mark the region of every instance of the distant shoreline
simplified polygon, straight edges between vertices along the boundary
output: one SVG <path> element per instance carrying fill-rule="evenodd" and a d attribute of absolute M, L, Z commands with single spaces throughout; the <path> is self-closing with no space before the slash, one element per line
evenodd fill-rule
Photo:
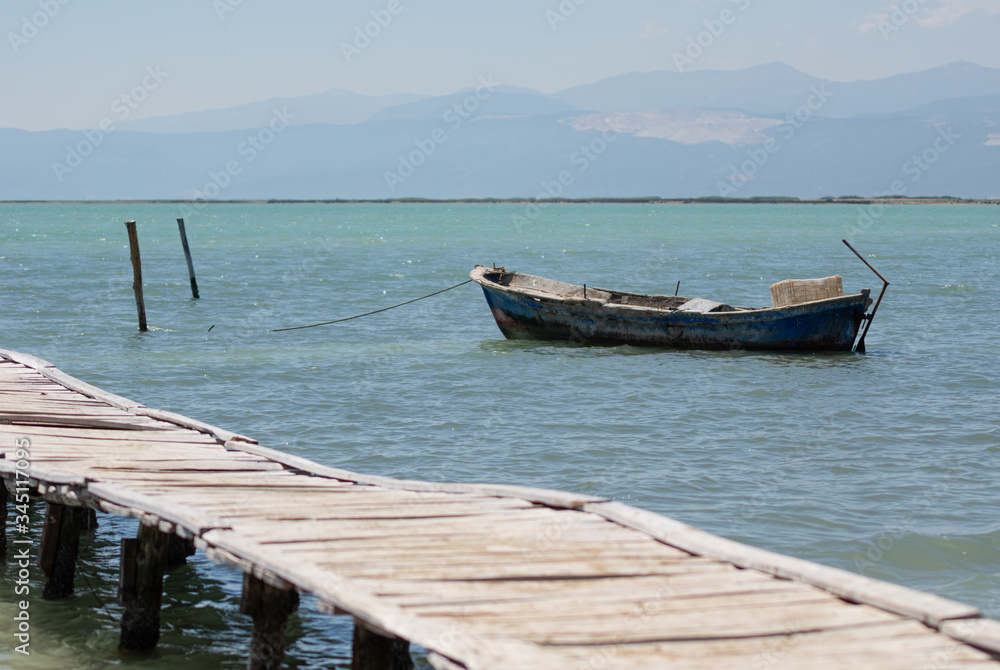
<path fill-rule="evenodd" d="M 522 198 L 466 198 L 444 199 L 407 198 L 385 199 L 273 199 L 218 200 L 148 199 L 126 200 L 0 200 L 0 205 L 5 204 L 176 204 L 199 205 L 238 204 L 561 204 L 787 204 L 834 205 L 899 204 L 1000 205 L 1000 199 L 970 199 L 951 197 L 906 197 L 866 198 L 847 196 L 834 198 L 802 199 L 791 197 L 762 197 L 740 198 L 707 197 L 697 198 L 661 198 L 657 197 L 629 198 L 562 198 L 544 199 Z"/>

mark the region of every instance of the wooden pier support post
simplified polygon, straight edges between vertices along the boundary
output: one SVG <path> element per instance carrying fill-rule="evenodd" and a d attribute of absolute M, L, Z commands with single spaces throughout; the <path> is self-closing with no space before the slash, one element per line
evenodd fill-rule
<path fill-rule="evenodd" d="M 240 607 L 240 611 L 253 617 L 254 624 L 249 653 L 248 670 L 276 670 L 281 667 L 286 645 L 285 629 L 288 616 L 297 609 L 299 602 L 298 592 L 294 589 L 283 590 L 272 586 L 249 574 L 244 574 L 243 589 Z"/>
<path fill-rule="evenodd" d="M 183 218 L 178 218 L 177 221 L 180 235 L 185 256 L 188 268 L 191 287 L 193 299 L 199 299 L 199 295 L 192 258 L 186 234 L 185 224 Z"/>
<path fill-rule="evenodd" d="M 167 569 L 178 567 L 187 563 L 187 557 L 194 555 L 197 551 L 193 540 L 182 538 L 175 534 L 170 534 L 167 552 L 166 565 Z"/>
<path fill-rule="evenodd" d="M 131 258 L 134 278 L 133 285 L 138 313 L 139 329 L 142 333 L 148 331 L 143 296 L 143 289 L 140 252 L 136 227 L 136 221 L 131 220 L 125 222 L 129 238 Z"/>
<path fill-rule="evenodd" d="M 382 631 L 376 631 L 370 626 L 355 618 L 351 670 L 411 670 L 413 666 L 409 648 L 409 641 L 391 636 Z"/>
<path fill-rule="evenodd" d="M 7 552 L 7 523 L 9 498 L 8 491 L 4 480 L 0 477 L 0 556 L 5 556 Z"/>
<path fill-rule="evenodd" d="M 76 509 L 53 503 L 48 503 L 39 557 L 40 567 L 48 578 L 43 591 L 43 599 L 49 600 L 63 598 L 73 593 L 76 563 L 79 549 L 80 517 Z"/>
<path fill-rule="evenodd" d="M 154 649 L 160 637 L 160 610 L 163 587 L 163 578 L 170 535 L 162 533 L 155 527 L 141 525 L 136 539 L 122 539 L 119 593 L 119 602 L 126 608 L 122 619 L 119 647 L 120 651 L 148 651 Z"/>
<path fill-rule="evenodd" d="M 98 529 L 98 523 L 96 514 L 96 510 L 88 508 L 82 507 L 72 509 L 73 513 L 77 516 L 77 521 L 81 533 L 92 531 Z"/>

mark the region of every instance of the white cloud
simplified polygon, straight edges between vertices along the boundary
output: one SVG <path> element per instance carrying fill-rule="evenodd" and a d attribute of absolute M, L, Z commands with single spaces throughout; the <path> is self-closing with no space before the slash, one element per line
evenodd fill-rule
<path fill-rule="evenodd" d="M 926 9 L 922 14 L 917 16 L 916 20 L 920 25 L 933 28 L 953 23 L 966 15 L 981 9 L 988 14 L 995 14 L 1000 13 L 1000 0 L 938 0 L 937 6 Z"/>
<path fill-rule="evenodd" d="M 877 29 L 879 23 L 888 20 L 888 14 L 883 13 L 881 14 L 877 14 L 869 15 L 859 27 L 860 32 L 865 33 L 870 33 Z"/>
<path fill-rule="evenodd" d="M 644 38 L 654 37 L 669 33 L 669 28 L 660 25 L 652 19 L 650 19 L 645 22 L 643 30 L 640 36 Z"/>
<path fill-rule="evenodd" d="M 1000 14 L 1000 0 L 912 0 L 905 2 L 897 1 L 883 3 L 883 11 L 867 16 L 859 26 L 859 30 L 864 33 L 872 32 L 888 23 L 898 27 L 912 18 L 918 24 L 927 28 L 935 28 L 951 24 L 974 12 L 981 11 L 986 14 Z"/>

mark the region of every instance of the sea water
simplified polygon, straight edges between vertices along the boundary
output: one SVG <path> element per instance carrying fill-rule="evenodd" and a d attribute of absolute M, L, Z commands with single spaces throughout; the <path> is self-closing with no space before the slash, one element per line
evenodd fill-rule
<path fill-rule="evenodd" d="M 1000 347 L 998 343 L 1000 208 L 984 206 L 691 205 L 340 204 L 0 204 L 0 347 L 33 354 L 104 390 L 252 436 L 263 444 L 341 468 L 396 477 L 519 484 L 597 494 L 655 511 L 735 540 L 965 601 L 1000 616 Z M 882 284 L 840 241 L 845 237 L 891 281 L 862 355 L 683 351 L 504 340 L 475 284 L 388 312 L 336 325 L 279 333 L 268 330 L 348 317 L 401 302 L 461 283 L 477 262 L 598 287 L 673 294 L 680 280 L 680 294 L 749 306 L 769 305 L 769 284 L 785 279 L 842 275 L 846 292 Z M 42 575 L 33 571 L 31 657 L 12 653 L 15 604 L 11 558 L 0 569 L 0 663 L 23 668 L 97 668 L 123 663 L 115 650 L 120 609 L 115 602 L 119 538 L 135 534 L 135 523 L 101 515 L 102 528 L 82 546 L 75 595 L 61 602 L 41 601 Z M 242 668 L 250 621 L 238 613 L 240 574 L 199 556 L 167 577 L 161 646 L 154 655 L 127 662 L 135 668 Z M 318 614 L 308 597 L 291 623 L 288 665 L 294 668 L 347 667 L 350 652 L 351 619 Z M 150 332 L 138 333 L 126 228 L 124 220 L 137 219 Z M 185 216 L 202 299 L 192 300 L 175 218 Z"/>

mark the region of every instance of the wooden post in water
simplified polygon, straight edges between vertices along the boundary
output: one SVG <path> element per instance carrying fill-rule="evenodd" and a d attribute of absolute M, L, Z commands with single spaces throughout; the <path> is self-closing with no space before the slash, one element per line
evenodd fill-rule
<path fill-rule="evenodd" d="M 129 237 L 131 260 L 133 268 L 134 279 L 133 284 L 138 314 L 139 324 L 139 330 L 144 333 L 148 330 L 147 326 L 143 295 L 143 293 L 140 252 L 136 227 L 136 221 L 132 220 L 125 222 Z"/>
<path fill-rule="evenodd" d="M 254 624 L 249 653 L 247 670 L 278 670 L 281 666 L 286 646 L 285 629 L 288 616 L 297 609 L 299 602 L 298 592 L 294 588 L 283 590 L 270 585 L 250 574 L 244 574 L 243 588 L 239 612 L 252 616 Z"/>
<path fill-rule="evenodd" d="M 121 623 L 119 651 L 149 651 L 155 648 L 160 636 L 160 610 L 169 535 L 162 533 L 155 527 L 141 525 L 136 539 L 122 539 L 119 591 L 119 602 L 126 608 Z"/>
<path fill-rule="evenodd" d="M 172 568 L 187 564 L 187 557 L 194 555 L 196 550 L 193 540 L 189 539 L 185 539 L 175 534 L 170 534 L 166 562 L 166 568 Z"/>
<path fill-rule="evenodd" d="M 412 670 L 413 664 L 409 649 L 409 641 L 391 636 L 381 631 L 377 631 L 367 624 L 355 618 L 351 670 Z"/>
<path fill-rule="evenodd" d="M 93 509 L 82 507 L 72 508 L 72 512 L 76 515 L 79 528 L 81 533 L 89 532 L 98 528 L 98 524 L 97 520 L 96 511 Z"/>
<path fill-rule="evenodd" d="M 9 495 L 4 480 L 0 477 L 0 556 L 5 556 L 7 552 L 7 536 L 6 532 L 7 526 L 8 509 Z"/>
<path fill-rule="evenodd" d="M 178 218 L 177 221 L 179 227 L 179 231 L 188 268 L 191 287 L 193 299 L 199 299 L 199 295 L 192 258 L 186 234 L 185 224 L 183 218 Z"/>
<path fill-rule="evenodd" d="M 80 529 L 79 516 L 74 509 L 54 503 L 48 503 L 39 557 L 40 566 L 48 578 L 43 591 L 43 599 L 49 600 L 62 598 L 70 595 L 73 591 L 76 563 L 78 554 Z"/>

